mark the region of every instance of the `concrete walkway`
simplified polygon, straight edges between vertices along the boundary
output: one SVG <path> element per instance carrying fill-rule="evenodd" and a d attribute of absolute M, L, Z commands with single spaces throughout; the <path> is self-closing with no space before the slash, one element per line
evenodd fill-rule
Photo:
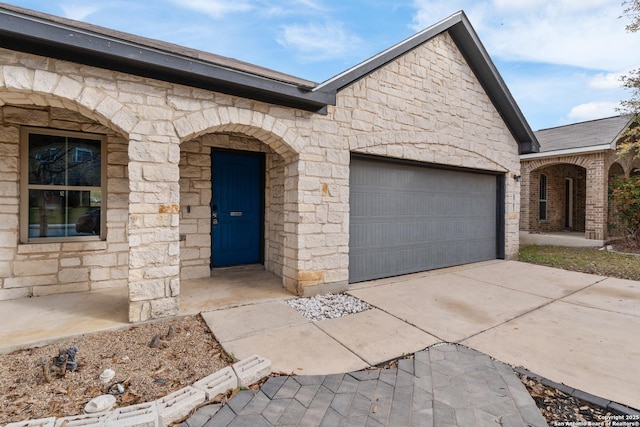
<path fill-rule="evenodd" d="M 257 353 L 272 360 L 274 371 L 299 375 L 325 375 L 355 371 L 421 350 L 438 342 L 459 343 L 515 366 L 520 366 L 551 380 L 606 399 L 640 409 L 640 372 L 637 368 L 640 352 L 640 282 L 629 281 L 567 271 L 512 261 L 493 261 L 364 283 L 348 292 L 376 307 L 371 310 L 337 319 L 314 322 L 305 319 L 282 300 L 202 313 L 204 319 L 226 351 L 242 359 Z"/>
<path fill-rule="evenodd" d="M 439 401 L 454 409 L 456 418 L 470 416 L 463 408 L 446 404 L 447 395 L 438 390 L 436 376 L 466 392 L 450 402 L 464 401 L 478 421 L 488 414 L 510 417 L 516 407 L 523 422 L 530 422 L 523 408 L 531 403 L 531 398 L 509 388 L 511 404 L 497 404 L 502 410 L 484 410 L 478 400 L 487 394 L 473 395 L 481 386 L 471 380 L 478 366 L 458 372 L 468 354 L 486 361 L 479 363 L 497 385 L 496 371 L 506 385 L 503 364 L 487 365 L 485 355 L 515 366 L 520 366 L 558 383 L 635 408 L 640 408 L 640 372 L 637 368 L 640 352 L 640 283 L 560 270 L 512 261 L 492 261 L 353 285 L 350 293 L 375 307 L 371 310 L 337 319 L 311 323 L 286 304 L 286 300 L 295 297 L 282 289 L 277 278 L 263 271 L 232 271 L 210 280 L 182 284 L 181 309 L 184 314 L 201 311 L 209 327 L 226 351 L 241 359 L 257 354 L 271 359 L 273 371 L 296 375 L 293 379 L 301 388 L 294 394 L 243 393 L 218 416 L 212 404 L 203 408 L 192 426 L 205 419 L 208 426 L 215 425 L 232 410 L 237 416 L 254 415 L 267 396 L 270 402 L 259 414 L 274 425 L 290 418 L 267 419 L 263 411 L 278 405 L 298 406 L 292 402 L 327 405 L 320 390 L 332 390 L 327 385 L 339 377 L 342 383 L 376 381 L 362 386 L 346 408 L 347 397 L 338 397 L 338 414 L 360 411 L 365 403 L 359 395 L 370 399 L 369 414 L 358 420 L 374 425 L 385 417 L 389 426 L 394 412 L 387 385 L 396 385 L 393 394 L 406 392 L 405 381 L 411 381 L 414 392 L 425 371 L 415 365 L 413 379 L 406 377 L 412 370 L 401 364 L 395 374 L 379 372 L 379 379 L 363 378 L 363 369 L 412 353 L 417 354 L 414 362 L 429 359 L 433 388 L 430 396 L 414 393 L 412 410 L 433 410 L 424 418 L 411 418 L 412 425 L 439 425 Z M 0 323 L 0 352 L 97 330 L 126 326 L 126 290 L 106 290 L 88 294 L 69 294 L 0 302 L 4 321 Z M 445 348 L 454 348 L 460 359 L 433 362 Z M 442 342 L 460 344 L 483 353 L 468 352 L 457 346 L 429 347 Z M 301 415 L 299 406 L 291 416 L 307 416 L 309 405 Z M 327 406 L 322 419 L 336 415 Z M 270 380 L 269 387 L 276 387 L 281 379 Z M 306 394 L 317 385 L 315 398 Z"/>

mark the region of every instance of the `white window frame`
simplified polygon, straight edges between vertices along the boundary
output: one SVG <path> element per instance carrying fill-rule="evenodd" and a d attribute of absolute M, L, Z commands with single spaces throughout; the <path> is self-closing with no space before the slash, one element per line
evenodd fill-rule
<path fill-rule="evenodd" d="M 548 199 L 547 201 L 548 195 L 548 177 L 544 174 L 540 174 L 539 179 L 539 221 L 547 221 L 547 211 Z"/>
<path fill-rule="evenodd" d="M 570 229 L 574 227 L 574 217 L 573 213 L 574 207 L 574 179 L 567 177 L 565 180 L 565 203 L 568 203 L 565 207 L 567 218 L 565 218 L 566 223 Z"/>
<path fill-rule="evenodd" d="M 107 170 L 106 135 L 46 128 L 28 127 L 21 127 L 20 144 L 21 159 L 20 186 L 20 242 L 24 244 L 29 243 L 48 243 L 78 241 L 97 241 L 106 239 L 106 230 Z M 101 187 L 70 186 L 62 185 L 29 185 L 29 134 L 34 134 L 80 138 L 100 141 L 101 157 L 100 173 L 101 177 Z M 36 189 L 45 190 L 49 188 L 57 190 L 86 191 L 91 191 L 99 188 L 101 196 L 101 202 L 100 206 L 101 212 L 100 235 L 57 237 L 29 237 L 29 190 Z"/>

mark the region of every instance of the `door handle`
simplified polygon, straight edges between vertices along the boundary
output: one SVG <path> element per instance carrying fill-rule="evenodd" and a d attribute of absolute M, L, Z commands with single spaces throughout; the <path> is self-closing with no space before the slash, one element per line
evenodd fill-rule
<path fill-rule="evenodd" d="M 217 212 L 213 212 L 211 216 L 212 224 L 213 225 L 219 224 L 218 223 L 218 217 Z"/>

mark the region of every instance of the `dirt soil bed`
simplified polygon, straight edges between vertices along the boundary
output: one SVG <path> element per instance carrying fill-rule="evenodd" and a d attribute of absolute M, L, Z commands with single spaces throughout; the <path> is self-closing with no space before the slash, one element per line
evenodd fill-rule
<path fill-rule="evenodd" d="M 125 392 L 117 395 L 117 408 L 153 400 L 186 386 L 227 366 L 233 362 L 217 342 L 199 315 L 147 324 L 116 331 L 94 333 L 46 346 L 17 351 L 7 355 L 0 355 L 0 417 L 0 424 L 38 418 L 80 415 L 88 401 L 122 384 Z M 550 426 L 568 422 L 582 425 L 586 422 L 602 423 L 610 414 L 600 408 L 567 396 L 530 378 L 520 376 Z M 49 383 L 45 377 L 43 367 L 59 355 L 60 349 L 66 349 L 77 344 L 78 369 L 63 373 L 51 363 Z M 108 367 L 116 372 L 114 379 L 105 385 L 99 381 L 100 374 Z"/>
<path fill-rule="evenodd" d="M 557 426 L 561 425 L 570 426 L 609 426 L 613 415 L 617 415 L 602 408 L 563 393 L 555 388 L 547 386 L 533 379 L 527 377 L 523 375 L 518 376 L 527 389 L 549 426 Z"/>
<path fill-rule="evenodd" d="M 109 386 L 116 392 L 118 383 L 124 388 L 124 393 L 116 395 L 118 407 L 151 401 L 184 387 L 229 365 L 231 361 L 216 341 L 199 315 L 131 327 L 124 330 L 94 333 L 46 346 L 17 351 L 7 355 L 0 355 L 0 414 L 0 424 L 54 416 L 59 417 L 81 414 L 85 406 L 91 399 L 103 394 Z M 76 370 L 64 373 L 51 362 L 59 355 L 60 348 L 67 349 L 73 345 L 78 347 L 77 358 L 78 366 Z M 100 382 L 99 376 L 107 367 L 115 372 L 115 377 L 105 385 Z M 44 365 L 50 361 L 50 383 L 45 377 Z"/>
<path fill-rule="evenodd" d="M 608 245 L 611 246 L 614 251 L 621 253 L 640 255 L 640 243 L 629 239 L 619 239 L 608 242 Z"/>

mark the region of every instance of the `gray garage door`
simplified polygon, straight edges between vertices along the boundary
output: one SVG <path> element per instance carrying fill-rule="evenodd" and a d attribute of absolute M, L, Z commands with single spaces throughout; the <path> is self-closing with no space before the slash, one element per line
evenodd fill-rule
<path fill-rule="evenodd" d="M 352 158 L 350 178 L 350 258 L 349 282 L 356 282 L 498 258 L 497 241 L 500 227 L 496 219 L 498 214 L 497 205 L 498 178 L 494 175 L 411 165 L 374 159 Z"/>

